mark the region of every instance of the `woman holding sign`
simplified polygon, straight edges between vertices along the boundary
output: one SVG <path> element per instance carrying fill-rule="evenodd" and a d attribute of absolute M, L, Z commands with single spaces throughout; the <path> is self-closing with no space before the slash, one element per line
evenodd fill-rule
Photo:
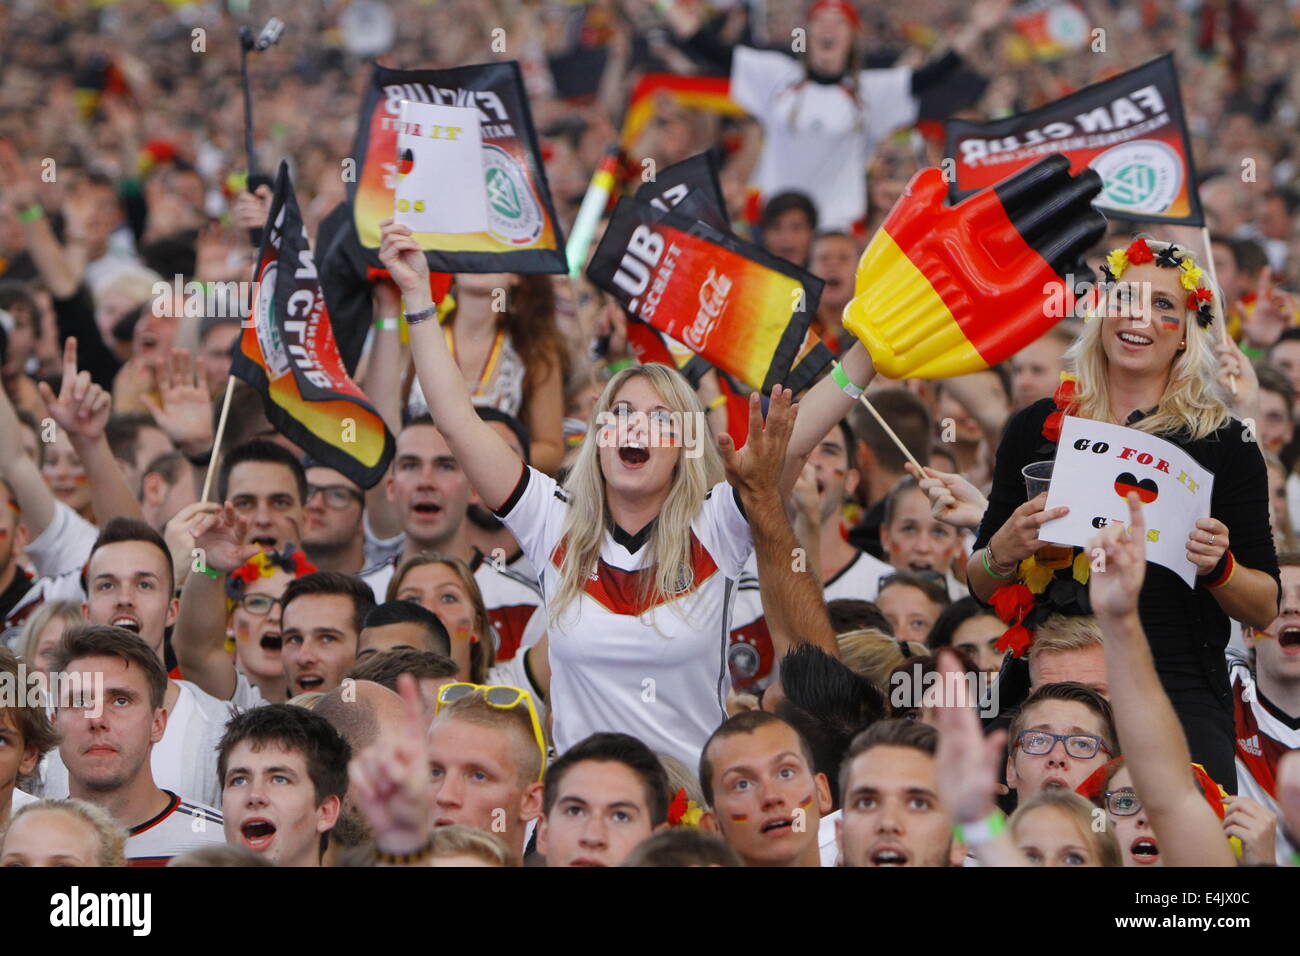
<path fill-rule="evenodd" d="M 1194 757 L 1230 792 L 1235 792 L 1232 703 L 1224 654 L 1232 618 L 1252 627 L 1264 628 L 1276 617 L 1279 597 L 1278 568 L 1270 531 L 1265 463 L 1252 433 L 1226 407 L 1216 380 L 1216 323 L 1223 321 L 1220 301 L 1186 248 L 1140 237 L 1125 249 L 1114 250 L 1106 261 L 1100 314 L 1089 321 L 1068 355 L 1078 381 L 1064 384 L 1055 397 L 1033 404 L 1010 419 L 1000 447 L 989 502 L 967 570 L 972 593 L 987 603 L 999 588 L 1021 579 L 1021 562 L 1039 552 L 1041 525 L 1068 512 L 1066 508 L 1045 509 L 1046 491 L 1029 499 L 1022 468 L 1055 457 L 1061 414 L 1123 425 L 1174 443 L 1215 475 L 1209 517 L 1198 520 L 1186 543 L 1186 558 L 1197 567 L 1196 587 L 1189 589 L 1175 571 L 1150 563 L 1138 608 L 1163 683 L 1179 715 Z"/>
<path fill-rule="evenodd" d="M 477 492 L 504 522 L 541 575 L 548 619 L 547 646 L 533 651 L 547 655 L 554 738 L 560 752 L 597 730 L 620 730 L 693 765 L 711 732 L 725 719 L 726 651 L 734 586 L 752 549 L 750 530 L 736 493 L 724 483 L 721 455 L 704 422 L 704 408 L 678 371 L 655 363 L 617 372 L 598 399 L 588 431 L 565 487 L 523 462 L 474 411 L 461 372 L 433 318 L 437 311 L 429 297 L 426 259 L 407 226 L 383 222 L 380 258 L 404 294 L 416 370 L 433 418 Z M 859 344 L 845 354 L 839 379 L 827 377 L 803 400 L 786 461 L 806 456 L 850 407 L 874 371 L 865 349 Z M 792 416 L 789 391 L 773 389 L 772 415 Z"/>

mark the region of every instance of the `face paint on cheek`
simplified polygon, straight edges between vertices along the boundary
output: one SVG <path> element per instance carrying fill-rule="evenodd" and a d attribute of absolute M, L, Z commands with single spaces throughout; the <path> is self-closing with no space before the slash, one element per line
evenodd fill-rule
<path fill-rule="evenodd" d="M 1167 331 L 1179 328 L 1181 323 L 1179 319 L 1173 318 L 1166 316 L 1162 316 L 1160 319 L 1161 328 Z"/>
<path fill-rule="evenodd" d="M 88 475 L 82 474 L 74 477 L 74 483 L 78 485 L 88 485 L 89 482 Z"/>
<path fill-rule="evenodd" d="M 732 823 L 747 823 L 749 819 L 748 815 L 740 814 L 733 814 L 729 816 Z"/>
<path fill-rule="evenodd" d="M 799 804 L 800 809 L 807 810 L 812 806 L 814 799 L 814 795 L 810 794 L 804 801 Z"/>

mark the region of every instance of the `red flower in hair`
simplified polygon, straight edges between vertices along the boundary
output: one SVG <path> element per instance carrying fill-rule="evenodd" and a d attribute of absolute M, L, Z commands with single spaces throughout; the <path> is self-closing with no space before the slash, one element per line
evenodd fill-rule
<path fill-rule="evenodd" d="M 317 571 L 317 567 L 310 563 L 307 559 L 305 553 L 301 550 L 295 550 L 291 557 L 294 567 L 293 573 L 295 578 L 301 577 L 307 574 L 313 573 Z"/>
<path fill-rule="evenodd" d="M 679 825 L 683 816 L 687 810 L 689 803 L 685 789 L 683 788 L 677 791 L 672 800 L 668 809 L 667 821 L 669 825 L 675 827 Z"/>
<path fill-rule="evenodd" d="M 1056 405 L 1057 410 L 1049 414 L 1045 421 L 1042 433 L 1047 440 L 1053 443 L 1059 442 L 1062 420 L 1065 414 L 1073 400 L 1077 387 L 1077 382 L 1073 377 L 1063 379 L 1053 396 L 1053 400 Z"/>
<path fill-rule="evenodd" d="M 1154 255 L 1150 250 L 1145 240 L 1141 239 L 1136 239 L 1126 250 L 1126 255 L 1131 265 L 1138 265 L 1154 261 Z"/>
<path fill-rule="evenodd" d="M 1014 583 L 998 588 L 991 597 L 991 603 L 999 619 L 1007 623 L 1020 622 L 1034 605 L 1034 595 L 1027 586 L 1021 583 Z"/>
<path fill-rule="evenodd" d="M 1186 305 L 1189 311 L 1197 311 L 1200 307 L 1202 303 L 1210 303 L 1212 300 L 1212 292 L 1208 289 L 1203 287 L 1199 287 L 1189 293 Z"/>
<path fill-rule="evenodd" d="M 1022 657 L 1033 640 L 1033 633 L 1019 624 L 1012 624 L 998 640 L 995 646 L 1000 651 L 1010 650 L 1016 658 Z"/>
<path fill-rule="evenodd" d="M 252 583 L 260 578 L 261 574 L 260 567 L 251 561 L 246 563 L 231 573 L 231 577 L 241 580 L 245 586 Z"/>

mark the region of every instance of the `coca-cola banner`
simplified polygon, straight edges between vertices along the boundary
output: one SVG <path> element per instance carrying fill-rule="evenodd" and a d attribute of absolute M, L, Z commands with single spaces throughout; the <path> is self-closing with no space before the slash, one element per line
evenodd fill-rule
<path fill-rule="evenodd" d="M 813 275 L 749 243 L 675 210 L 661 211 L 642 199 L 622 198 L 587 269 L 592 283 L 613 295 L 632 317 L 646 322 L 751 387 L 767 392 L 775 385 L 784 384 L 818 305 L 824 283 Z"/>

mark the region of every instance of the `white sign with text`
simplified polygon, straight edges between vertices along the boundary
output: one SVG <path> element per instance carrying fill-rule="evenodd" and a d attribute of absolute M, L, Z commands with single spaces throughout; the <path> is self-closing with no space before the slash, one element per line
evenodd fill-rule
<path fill-rule="evenodd" d="M 465 234 L 488 231 L 488 217 L 478 109 L 427 104 L 404 100 L 400 106 L 397 146 L 397 181 L 394 198 L 396 222 L 410 226 L 415 233 Z"/>

